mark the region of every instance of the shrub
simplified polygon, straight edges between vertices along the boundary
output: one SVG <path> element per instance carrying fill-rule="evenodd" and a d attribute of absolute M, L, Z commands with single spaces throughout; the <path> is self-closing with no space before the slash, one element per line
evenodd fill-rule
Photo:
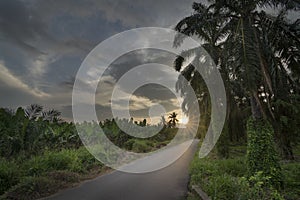
<path fill-rule="evenodd" d="M 284 177 L 283 175 L 284 181 L 284 190 L 283 192 L 286 199 L 300 199 L 300 162 L 296 163 L 292 162 L 294 163 L 287 163 L 284 165 L 283 166 L 283 171 Z"/>
<path fill-rule="evenodd" d="M 26 200 L 30 200 L 40 198 L 47 195 L 51 194 L 57 191 L 61 186 L 61 185 L 56 182 L 45 177 L 27 177 L 22 181 L 18 184 L 7 191 L 4 195 L 0 197 L 0 199 L 13 200 L 19 199 Z"/>
<path fill-rule="evenodd" d="M 76 150 L 63 150 L 58 152 L 54 151 L 48 151 L 46 152 L 42 155 L 33 157 L 24 164 L 25 172 L 26 170 L 26 175 L 32 176 L 39 175 L 47 171 L 60 170 L 67 170 L 75 172 L 81 172 L 83 171 L 82 166 L 78 157 Z"/>
<path fill-rule="evenodd" d="M 124 143 L 124 145 L 125 149 L 130 150 L 132 150 L 133 144 L 135 143 L 135 139 L 130 139 Z"/>
<path fill-rule="evenodd" d="M 255 173 L 255 175 L 251 176 L 248 180 L 244 177 L 239 179 L 238 188 L 239 189 L 238 194 L 238 199 L 245 200 L 271 200 L 269 199 L 276 200 L 284 200 L 284 198 L 279 194 L 278 190 L 277 190 L 271 186 L 268 185 L 270 177 L 266 177 L 262 171 L 260 171 Z"/>
<path fill-rule="evenodd" d="M 63 170 L 78 171 L 82 171 L 81 165 L 79 160 L 78 157 L 76 150 L 63 150 L 58 152 L 53 152 L 49 151 L 44 154 L 46 160 L 45 160 L 49 169 L 56 170 Z"/>
<path fill-rule="evenodd" d="M 132 151 L 137 152 L 149 152 L 151 150 L 151 146 L 152 146 L 150 142 L 150 141 L 139 140 L 135 140 L 135 141 L 132 146 Z"/>
<path fill-rule="evenodd" d="M 241 176 L 246 173 L 245 162 L 243 158 L 220 160 L 211 160 L 207 158 L 203 159 L 199 159 L 196 156 L 192 163 L 190 168 L 191 178 L 191 184 L 200 185 L 205 192 L 213 199 L 237 199 L 239 189 L 239 185 L 238 176 Z"/>
<path fill-rule="evenodd" d="M 191 164 L 190 169 L 190 173 L 192 177 L 191 181 L 197 184 L 200 182 L 198 181 L 204 180 L 204 185 L 206 179 L 211 176 L 216 175 L 228 174 L 233 176 L 242 177 L 246 172 L 245 164 L 245 160 L 242 158 L 231 159 L 221 160 L 217 160 L 201 159 L 195 158 Z"/>
<path fill-rule="evenodd" d="M 44 158 L 41 156 L 34 156 L 29 160 L 25 161 L 25 162 L 22 167 L 23 167 L 26 176 L 34 176 L 39 175 L 46 171 L 48 168 L 46 161 L 45 163 L 45 158 Z"/>
<path fill-rule="evenodd" d="M 213 175 L 213 176 L 209 178 L 209 182 L 203 188 L 209 195 L 212 199 L 238 199 L 238 191 L 239 189 L 238 178 L 232 176 L 225 173 L 226 174 L 218 175 Z"/>
<path fill-rule="evenodd" d="M 218 171 L 221 173 L 226 173 L 232 175 L 232 176 L 241 177 L 245 175 L 247 171 L 245 170 L 247 170 L 245 166 L 246 164 L 246 162 L 244 158 L 235 158 L 235 159 L 217 160 L 216 163 L 218 167 Z"/>
<path fill-rule="evenodd" d="M 82 147 L 77 150 L 78 159 L 79 159 L 81 165 L 81 169 L 84 171 L 87 171 L 91 169 L 96 166 L 103 167 L 103 164 L 96 159 L 85 147 Z"/>
<path fill-rule="evenodd" d="M 80 177 L 79 174 L 73 172 L 65 171 L 53 171 L 45 174 L 45 177 L 51 177 L 51 179 L 62 184 L 71 183 L 75 183 L 80 181 Z"/>
<path fill-rule="evenodd" d="M 247 179 L 243 177 L 247 173 L 247 169 L 245 166 L 246 162 L 244 158 L 240 158 L 221 160 L 213 160 L 208 158 L 202 159 L 195 157 L 190 166 L 191 182 L 192 186 L 193 184 L 200 185 L 203 190 L 213 199 L 226 199 L 253 200 L 267 200 L 271 199 L 276 200 L 282 200 L 283 198 L 275 188 L 266 184 L 270 182 L 270 177 L 265 176 L 261 171 L 256 173 L 252 176 Z"/>
<path fill-rule="evenodd" d="M 4 159 L 0 159 L 0 194 L 2 194 L 6 191 L 11 187 L 19 182 L 20 177 L 21 173 L 18 166 L 17 167 L 16 163 L 8 161 Z"/>

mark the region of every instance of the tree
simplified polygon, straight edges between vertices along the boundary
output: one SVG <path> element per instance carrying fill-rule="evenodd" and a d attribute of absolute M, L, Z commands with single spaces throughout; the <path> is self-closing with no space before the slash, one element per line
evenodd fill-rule
<path fill-rule="evenodd" d="M 220 70 L 225 81 L 225 85 L 229 94 L 233 93 L 234 98 L 240 94 L 240 96 L 250 102 L 252 117 L 257 124 L 263 124 L 268 121 L 272 123 L 274 131 L 279 130 L 276 125 L 278 122 L 276 118 L 276 110 L 272 103 L 281 98 L 276 92 L 276 80 L 286 76 L 289 81 L 284 84 L 288 86 L 284 94 L 289 94 L 295 92 L 294 85 L 299 84 L 299 79 L 291 78 L 291 75 L 299 74 L 295 66 L 299 66 L 299 19 L 294 22 L 289 22 L 285 19 L 286 13 L 290 10 L 299 10 L 299 4 L 297 1 L 261 0 L 219 0 L 211 2 L 209 6 L 199 3 L 193 3 L 194 14 L 180 21 L 177 25 L 175 29 L 181 33 L 191 36 L 196 35 L 204 41 L 204 47 L 216 63 Z M 188 71 L 187 80 L 190 81 L 204 82 L 196 76 L 198 76 L 193 67 L 193 63 L 197 62 L 197 47 L 183 52 L 175 61 L 175 69 L 180 71 L 186 57 L 194 56 L 194 60 L 182 71 L 182 75 Z M 267 14 L 262 9 L 268 6 L 273 6 L 280 10 L 279 15 L 275 17 Z M 179 46 L 185 38 L 179 34 L 175 39 L 174 46 Z M 260 133 L 261 127 L 254 126 L 255 130 L 251 130 L 252 135 L 259 137 Z M 254 162 L 261 162 L 258 157 Z M 282 115 L 278 111 L 277 116 Z M 280 73 L 276 73 L 279 69 Z"/>
<path fill-rule="evenodd" d="M 165 128 L 167 126 L 167 122 L 164 116 L 161 116 L 161 122 L 160 120 L 161 125 Z"/>
<path fill-rule="evenodd" d="M 50 109 L 52 110 L 44 111 L 42 112 L 42 116 L 43 120 L 44 120 L 52 122 L 58 122 L 62 120 L 60 118 L 61 112 L 57 111 L 58 110 Z"/>
<path fill-rule="evenodd" d="M 34 120 L 38 118 L 42 115 L 43 107 L 43 106 L 36 104 L 32 104 L 26 108 L 25 111 L 25 116 L 30 120 Z"/>
<path fill-rule="evenodd" d="M 168 125 L 170 128 L 175 128 L 177 124 L 177 123 L 179 120 L 178 121 L 177 116 L 178 114 L 174 112 L 172 113 L 168 116 L 169 120 Z"/>
<path fill-rule="evenodd" d="M 1 131 L 0 140 L 1 147 L 0 150 L 0 155 L 6 157 L 14 156 L 23 151 L 25 155 L 34 154 L 47 147 L 53 148 L 54 147 L 61 147 L 66 140 L 71 145 L 81 145 L 73 124 L 63 123 L 59 118 L 60 112 L 55 110 L 43 111 L 43 107 L 37 104 L 33 104 L 24 109 L 20 107 L 15 111 L 11 111 L 6 109 L 0 109 L 0 133 Z"/>

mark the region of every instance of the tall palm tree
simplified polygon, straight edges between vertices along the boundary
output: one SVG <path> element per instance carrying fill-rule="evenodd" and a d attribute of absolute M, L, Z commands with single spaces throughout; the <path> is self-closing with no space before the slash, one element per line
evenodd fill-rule
<path fill-rule="evenodd" d="M 174 29 L 188 36 L 197 35 L 204 43 L 202 46 L 206 49 L 218 66 L 221 66 L 221 72 L 227 70 L 226 78 L 235 79 L 239 81 L 245 92 L 251 100 L 252 110 L 254 118 L 260 118 L 266 113 L 263 109 L 262 103 L 259 98 L 258 90 L 260 86 L 264 86 L 272 96 L 274 92 L 271 79 L 271 67 L 276 67 L 279 61 L 286 61 L 291 70 L 295 68 L 299 61 L 299 53 L 297 53 L 299 46 L 299 25 L 299 20 L 292 24 L 287 23 L 283 18 L 288 10 L 295 9 L 299 9 L 299 4 L 293 1 L 275 1 L 226 0 L 210 1 L 212 3 L 208 6 L 201 3 L 193 3 L 194 14 L 180 21 Z M 183 65 L 184 57 L 190 57 L 198 53 L 196 48 L 182 52 L 182 55 L 175 60 L 175 69 L 180 71 Z M 276 6 L 280 5 L 283 11 L 277 18 L 266 14 L 263 10 L 259 11 L 257 7 L 263 8 L 270 5 Z M 178 34 L 174 41 L 174 47 L 179 46 L 185 38 L 182 34 Z M 185 77 L 192 79 L 189 76 L 195 72 L 193 66 L 189 65 L 183 70 L 183 74 L 190 71 Z M 280 59 L 278 59 L 278 53 L 280 53 Z M 196 55 L 194 60 L 198 59 Z M 268 54 L 272 54 L 271 58 Z"/>
<path fill-rule="evenodd" d="M 198 3 L 193 4 L 194 13 L 190 16 L 180 21 L 174 29 L 188 36 L 197 36 L 204 41 L 204 47 L 211 56 L 220 70 L 225 81 L 225 86 L 230 87 L 229 91 L 235 94 L 242 92 L 242 97 L 247 99 L 250 103 L 253 120 L 249 121 L 247 129 L 249 135 L 247 161 L 248 165 L 249 175 L 253 175 L 258 171 L 263 171 L 266 175 L 271 177 L 274 186 L 278 186 L 277 180 L 280 180 L 280 168 L 273 145 L 272 132 L 280 131 L 280 136 L 284 133 L 281 128 L 277 126 L 278 122 L 282 115 L 281 110 L 275 108 L 274 102 L 281 101 L 284 96 L 290 96 L 295 93 L 295 87 L 299 86 L 299 59 L 300 38 L 299 23 L 299 18 L 294 22 L 290 22 L 286 20 L 286 15 L 289 10 L 299 10 L 300 6 L 298 2 L 293 0 L 215 0 L 209 5 Z M 182 72 L 189 82 L 195 81 L 199 83 L 204 82 L 196 76 L 193 63 L 197 63 L 199 59 L 197 55 L 197 47 L 183 52 L 175 61 L 175 69 Z M 269 6 L 272 6 L 281 11 L 277 16 L 268 15 L 263 9 Z M 287 86 L 283 93 L 277 89 L 277 81 L 283 77 L 285 77 L 280 87 L 283 90 L 283 85 Z M 179 35 L 175 39 L 174 46 L 180 46 L 185 36 Z M 185 69 L 181 70 L 186 57 L 195 57 Z M 180 88 L 185 97 L 188 95 L 185 91 L 184 85 Z M 284 140 L 285 146 L 289 145 L 290 141 Z M 271 160 L 267 165 L 262 160 Z M 268 124 L 270 121 L 273 126 L 273 131 Z M 269 141 L 264 141 L 266 135 Z M 259 146 L 259 149 L 255 148 L 255 144 Z M 284 117 L 281 121 L 287 121 Z M 292 148 L 285 148 L 290 151 Z M 273 168 L 277 173 L 272 172 Z"/>
<path fill-rule="evenodd" d="M 292 159 L 291 139 L 286 131 L 280 125 L 280 119 L 283 114 L 282 110 L 276 109 L 275 102 L 282 101 L 289 101 L 292 91 L 296 92 L 295 87 L 299 86 L 295 75 L 299 70 L 299 50 L 300 46 L 299 33 L 299 18 L 294 22 L 288 22 L 286 19 L 287 12 L 292 9 L 299 10 L 299 4 L 295 1 L 242 1 L 238 2 L 230 1 L 216 1 L 216 8 L 222 10 L 227 10 L 226 15 L 231 14 L 228 19 L 228 23 L 233 23 L 232 28 L 236 27 L 236 31 L 232 30 L 229 35 L 224 46 L 225 51 L 225 60 L 232 62 L 227 62 L 228 66 L 232 67 L 239 83 L 241 84 L 251 103 L 253 117 L 257 119 L 264 118 L 271 122 L 281 148 L 286 158 Z M 257 10 L 257 6 L 263 8 L 270 5 L 275 6 L 280 10 L 278 16 L 272 16 L 261 10 Z"/>
<path fill-rule="evenodd" d="M 231 106 L 232 98 L 238 96 L 242 98 L 246 97 L 250 101 L 252 114 L 255 119 L 265 118 L 272 122 L 275 132 L 277 122 L 275 110 L 271 103 L 281 98 L 276 90 L 278 78 L 283 76 L 287 77 L 289 85 L 284 96 L 290 91 L 292 85 L 299 85 L 299 67 L 299 19 L 294 22 L 289 22 L 284 18 L 289 10 L 299 10 L 299 4 L 295 1 L 266 0 L 262 1 L 254 0 L 220 0 L 216 1 L 211 1 L 210 5 L 198 3 L 193 4 L 194 13 L 180 21 L 174 29 L 188 36 L 196 35 L 204 42 L 203 46 L 211 56 L 220 70 L 224 80 L 228 99 L 228 106 Z M 197 47 L 183 52 L 175 61 L 175 69 L 181 72 L 186 79 L 191 82 L 191 86 L 194 88 L 200 85 L 205 85 L 193 68 L 193 62 L 198 59 L 197 54 Z M 281 10 L 278 16 L 271 16 L 262 10 L 269 5 Z M 178 34 L 174 41 L 174 47 L 179 46 L 185 38 L 182 34 Z M 181 70 L 186 57 L 194 56 L 194 60 L 185 69 Z M 184 95 L 187 95 L 184 87 L 179 81 L 178 87 Z M 205 87 L 200 87 L 200 94 L 204 94 L 208 92 Z M 266 95 L 270 98 L 261 98 Z"/>
<path fill-rule="evenodd" d="M 181 71 L 181 75 L 178 80 L 175 88 L 182 93 L 180 94 L 185 97 L 182 106 L 183 111 L 188 115 L 188 110 L 185 108 L 191 109 L 195 103 L 198 103 L 200 112 L 200 121 L 198 133 L 198 137 L 205 133 L 210 121 L 211 106 L 210 97 L 207 86 L 198 71 L 194 68 L 194 64 L 197 64 L 201 55 L 197 53 L 203 48 L 210 54 L 216 64 L 219 65 L 222 43 L 220 42 L 226 35 L 226 28 L 218 25 L 223 23 L 221 18 L 215 18 L 210 6 L 199 3 L 193 3 L 194 14 L 185 18 L 176 25 L 175 30 L 182 34 L 176 35 L 174 42 L 174 46 L 177 47 L 181 45 L 186 36 L 190 36 L 197 35 L 203 42 L 203 46 L 183 51 L 180 56 L 177 57 L 174 63 L 174 66 L 177 71 Z M 194 98 L 189 98 L 189 92 L 186 87 L 187 85 L 186 81 L 188 81 L 191 86 L 194 90 L 199 102 L 189 102 Z M 184 68 L 182 67 L 187 60 L 187 58 L 193 58 L 194 55 L 194 59 Z"/>

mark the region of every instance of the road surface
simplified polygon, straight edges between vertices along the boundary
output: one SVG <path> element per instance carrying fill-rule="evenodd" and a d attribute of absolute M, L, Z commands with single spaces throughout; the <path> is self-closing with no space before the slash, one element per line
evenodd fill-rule
<path fill-rule="evenodd" d="M 85 182 L 78 187 L 62 191 L 57 194 L 47 198 L 49 200 L 123 200 L 170 200 L 183 199 L 187 192 L 188 176 L 188 167 L 197 149 L 198 140 L 195 140 L 187 151 L 174 163 L 163 169 L 153 172 L 138 174 L 127 173 L 118 171 L 113 171 L 113 172 L 99 177 L 90 181 Z"/>

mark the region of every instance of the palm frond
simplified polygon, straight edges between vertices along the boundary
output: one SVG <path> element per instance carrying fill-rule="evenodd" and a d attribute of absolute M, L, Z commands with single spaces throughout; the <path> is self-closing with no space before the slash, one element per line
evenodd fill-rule
<path fill-rule="evenodd" d="M 26 117 L 27 117 L 31 120 L 34 120 L 41 116 L 42 110 L 43 110 L 43 106 L 36 104 L 32 104 L 25 109 L 25 113 Z"/>

